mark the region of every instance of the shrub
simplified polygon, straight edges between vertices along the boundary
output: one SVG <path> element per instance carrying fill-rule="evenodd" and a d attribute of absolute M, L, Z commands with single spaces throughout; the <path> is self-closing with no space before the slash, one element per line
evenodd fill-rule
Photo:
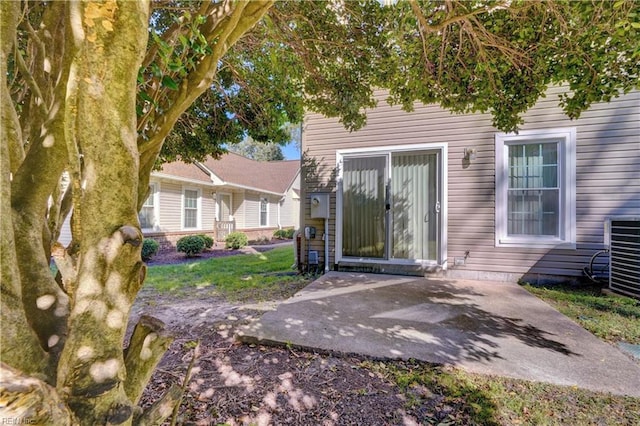
<path fill-rule="evenodd" d="M 226 237 L 225 244 L 226 248 L 238 249 L 243 247 L 248 244 L 248 239 L 245 233 L 239 232 L 232 232 Z"/>
<path fill-rule="evenodd" d="M 213 248 L 214 240 L 211 236 L 204 234 L 199 234 L 198 236 L 202 238 L 205 242 L 205 245 L 207 249 Z"/>
<path fill-rule="evenodd" d="M 143 242 L 141 255 L 143 260 L 146 261 L 150 260 L 159 250 L 159 243 L 152 239 L 144 239 Z"/>
<path fill-rule="evenodd" d="M 274 231 L 274 238 L 281 239 L 292 239 L 295 232 L 295 229 L 291 228 L 287 229 L 281 229 Z"/>
<path fill-rule="evenodd" d="M 287 231 L 284 229 L 279 229 L 273 232 L 275 233 L 273 234 L 274 238 L 279 239 L 286 239 L 287 237 Z"/>
<path fill-rule="evenodd" d="M 206 246 L 205 240 L 202 236 L 198 235 L 191 235 L 180 238 L 177 243 L 177 251 L 184 253 L 188 257 L 192 257 L 203 252 Z"/>

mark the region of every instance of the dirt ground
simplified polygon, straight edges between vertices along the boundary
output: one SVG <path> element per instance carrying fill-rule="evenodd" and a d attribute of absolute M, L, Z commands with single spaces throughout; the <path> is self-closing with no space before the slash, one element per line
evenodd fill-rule
<path fill-rule="evenodd" d="M 153 376 L 143 396 L 141 404 L 147 406 L 153 403 L 173 384 L 182 384 L 188 367 L 197 351 L 195 367 L 179 410 L 178 424 L 199 425 L 396 425 L 437 424 L 455 415 L 456 424 L 468 424 L 474 421 L 465 422 L 464 407 L 441 406 L 441 398 L 425 389 L 415 389 L 416 397 L 422 400 L 427 396 L 428 404 L 410 404 L 405 393 L 383 377 L 370 371 L 362 365 L 366 358 L 354 356 L 348 357 L 302 351 L 285 347 L 269 347 L 243 344 L 236 341 L 234 335 L 238 327 L 260 316 L 265 310 L 274 308 L 281 300 L 253 303 L 234 304 L 224 300 L 210 289 L 195 289 L 189 292 L 171 293 L 160 293 L 144 287 L 137 299 L 132 312 L 132 324 L 143 312 L 163 320 L 176 337 Z M 155 259 L 155 263 L 172 263 L 181 259 L 169 255 Z"/>

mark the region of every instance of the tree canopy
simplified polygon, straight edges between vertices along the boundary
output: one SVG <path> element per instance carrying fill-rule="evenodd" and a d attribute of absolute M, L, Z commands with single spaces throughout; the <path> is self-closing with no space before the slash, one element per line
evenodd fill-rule
<path fill-rule="evenodd" d="M 491 112 L 497 129 L 515 131 L 521 123 L 521 116 L 542 96 L 550 84 L 566 84 L 571 90 L 561 101 L 568 117 L 576 118 L 595 102 L 610 99 L 639 85 L 640 49 L 633 41 L 640 31 L 640 9 L 635 2 L 562 1 L 542 2 L 520 1 L 513 2 L 401 1 L 390 6 L 366 1 L 328 4 L 313 2 L 277 2 L 262 21 L 227 53 L 219 72 L 220 80 L 213 89 L 214 97 L 225 93 L 225 103 L 211 103 L 206 93 L 181 119 L 165 145 L 173 159 L 180 149 L 186 158 L 201 153 L 190 149 L 189 137 L 184 137 L 183 123 L 194 125 L 203 115 L 200 111 L 206 103 L 208 112 L 224 119 L 225 123 L 216 134 L 232 143 L 241 140 L 242 128 L 256 141 L 282 143 L 287 136 L 280 131 L 285 121 L 298 122 L 307 109 L 339 118 L 348 129 L 355 130 L 366 124 L 365 110 L 374 106 L 372 88 L 389 89 L 389 101 L 411 111 L 414 102 L 438 103 L 456 113 Z M 235 128 L 233 135 L 226 131 Z"/>
<path fill-rule="evenodd" d="M 518 127 L 521 115 L 541 97 L 549 84 L 567 84 L 570 90 L 561 102 L 568 116 L 576 117 L 592 104 L 638 87 L 640 57 L 638 4 L 633 1 L 403 1 L 388 6 L 378 1 L 278 1 L 83 0 L 67 1 L 0 1 L 0 180 L 2 323 L 2 375 L 21 385 L 2 390 L 13 399 L 5 415 L 32 410 L 35 421 L 56 424 L 152 423 L 161 421 L 163 410 L 157 407 L 142 413 L 136 407 L 144 386 L 171 339 L 156 320 L 141 320 L 127 345 L 123 342 L 131 305 L 147 271 L 139 255 L 142 238 L 137 215 L 149 192 L 149 176 L 157 160 L 193 159 L 220 152 L 221 144 L 239 141 L 247 135 L 256 140 L 279 143 L 288 138 L 287 124 L 300 122 L 307 110 L 339 118 L 346 128 L 355 130 L 366 124 L 366 109 L 374 107 L 373 88 L 388 89 L 390 101 L 410 110 L 415 102 L 438 103 L 454 112 L 487 111 L 493 115 L 495 127 L 510 132 Z M 66 248 L 56 242 L 64 218 L 71 217 L 72 241 Z M 50 259 L 55 259 L 57 275 L 51 274 Z M 165 403 L 170 404 L 176 393 L 170 390 Z"/>
<path fill-rule="evenodd" d="M 228 146 L 229 151 L 234 152 L 248 158 L 258 161 L 276 161 L 285 159 L 281 146 L 275 143 L 266 143 L 258 142 L 247 136 L 247 138 L 236 144 Z"/>

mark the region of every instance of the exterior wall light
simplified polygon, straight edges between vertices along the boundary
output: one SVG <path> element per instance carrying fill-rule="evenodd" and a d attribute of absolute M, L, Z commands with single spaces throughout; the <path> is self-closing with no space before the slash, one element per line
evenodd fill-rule
<path fill-rule="evenodd" d="M 476 159 L 476 148 L 465 148 L 464 151 L 464 159 L 468 161 L 471 161 Z"/>

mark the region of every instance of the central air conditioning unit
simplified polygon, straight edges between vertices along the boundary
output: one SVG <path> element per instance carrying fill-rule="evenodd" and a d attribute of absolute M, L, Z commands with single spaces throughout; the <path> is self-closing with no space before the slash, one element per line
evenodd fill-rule
<path fill-rule="evenodd" d="M 608 244 L 610 256 L 609 265 L 609 289 L 614 292 L 640 299 L 640 217 L 620 216 L 622 217 L 615 217 L 607 218 L 605 222 L 605 244 Z"/>

